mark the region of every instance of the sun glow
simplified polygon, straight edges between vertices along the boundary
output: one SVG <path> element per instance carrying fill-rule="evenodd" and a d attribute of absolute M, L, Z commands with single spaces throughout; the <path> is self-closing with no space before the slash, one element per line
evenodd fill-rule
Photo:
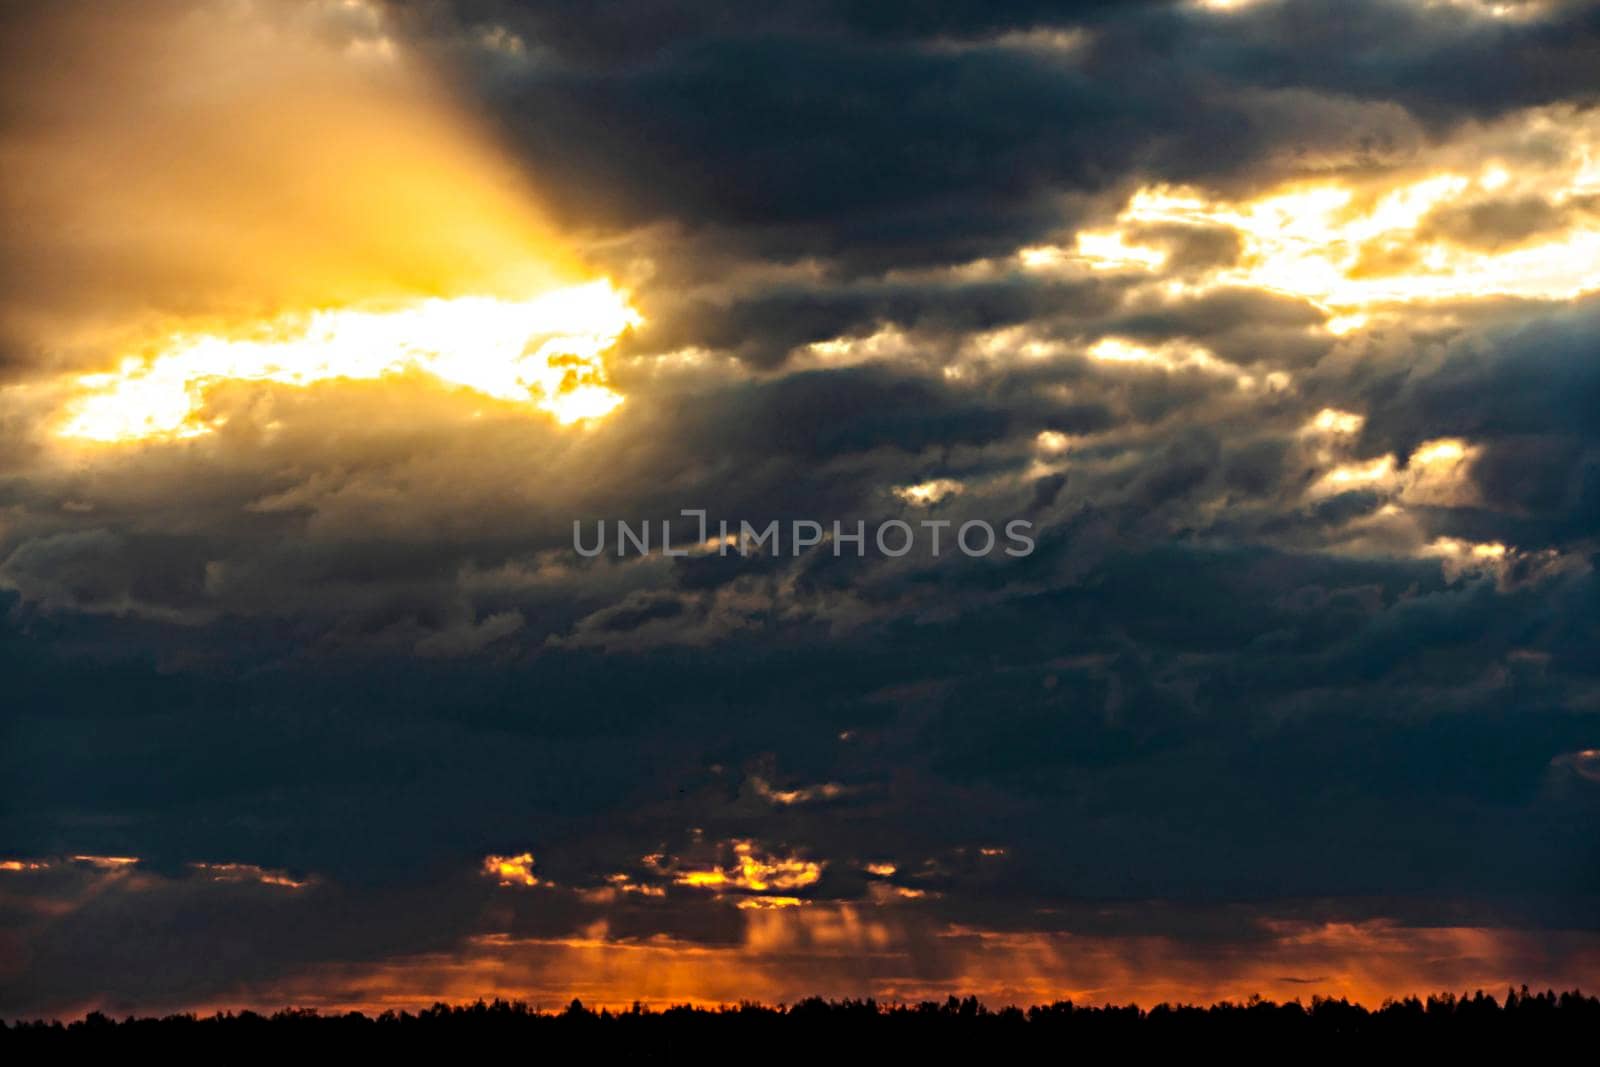
<path fill-rule="evenodd" d="M 1226 226 L 1240 234 L 1248 254 L 1239 266 L 1220 272 L 1217 282 L 1255 286 L 1307 296 L 1340 311 L 1391 302 L 1482 296 L 1488 294 L 1567 298 L 1600 286 L 1600 230 L 1582 227 L 1524 247 L 1488 252 L 1427 239 L 1418 232 L 1429 213 L 1461 197 L 1473 184 L 1466 176 L 1447 174 L 1430 177 L 1396 189 L 1366 207 L 1355 203 L 1351 190 L 1328 184 L 1295 189 L 1242 205 L 1215 203 L 1189 190 L 1157 188 L 1137 192 L 1117 224 L 1133 230 L 1162 226 Z M 1075 251 L 1093 267 L 1158 269 L 1166 256 L 1117 231 L 1080 233 Z M 1337 319 L 1336 326 L 1360 325 L 1349 315 Z"/>
<path fill-rule="evenodd" d="M 346 309 L 326 310 L 274 321 L 237 336 L 177 335 L 153 359 L 128 358 L 116 372 L 81 376 L 76 383 L 80 391 L 57 432 L 64 437 L 106 442 L 192 437 L 210 432 L 227 419 L 208 410 L 207 393 L 221 382 L 242 381 L 301 387 L 332 380 L 373 380 L 412 372 L 428 376 L 446 386 L 466 389 L 500 400 L 530 404 L 566 424 L 607 415 L 624 399 L 610 386 L 600 357 L 626 328 L 641 321 L 621 293 L 604 280 L 555 290 L 523 302 L 484 297 L 428 300 L 389 310 Z"/>
<path fill-rule="evenodd" d="M 732 866 L 717 866 L 706 869 L 682 871 L 676 878 L 678 884 L 701 889 L 738 889 L 762 893 L 770 889 L 789 890 L 811 886 L 821 879 L 824 863 L 761 853 L 752 841 L 738 841 L 733 844 L 734 862 Z"/>
<path fill-rule="evenodd" d="M 536 861 L 531 853 L 525 852 L 517 855 L 489 855 L 483 858 L 481 869 L 483 874 L 497 878 L 500 886 L 509 886 L 518 885 L 531 887 L 540 885 L 540 879 L 532 873 Z"/>
<path fill-rule="evenodd" d="M 543 411 L 564 424 L 605 416 L 623 400 L 608 382 L 600 356 L 639 317 L 545 215 L 537 182 L 468 110 L 425 57 L 407 48 L 386 5 L 363 0 L 298 5 L 252 2 L 196 4 L 186 19 L 141 18 L 107 5 L 70 5 L 28 23 L 50 46 L 48 62 L 27 60 L 17 133 L 0 143 L 0 198 L 29 220 L 13 250 L 31 266 L 0 313 L 0 343 L 50 352 L 61 376 L 4 388 L 43 430 L 68 441 L 122 443 L 198 438 L 241 416 L 238 401 L 277 388 L 400 377 Z"/>
<path fill-rule="evenodd" d="M 1154 184 L 1138 190 L 1107 229 L 1079 231 L 1071 244 L 1024 248 L 1017 255 L 1024 269 L 1044 271 L 1077 268 L 1158 275 L 1175 268 L 1165 241 L 1174 233 L 1228 232 L 1238 241 L 1239 255 L 1172 285 L 1201 290 L 1224 286 L 1259 288 L 1309 299 L 1329 312 L 1324 328 L 1337 336 L 1367 327 L 1373 311 L 1409 304 L 1501 296 L 1565 300 L 1600 289 L 1600 175 L 1600 119 L 1556 110 L 1523 114 L 1436 153 L 1436 157 L 1407 172 L 1368 181 L 1322 178 L 1288 181 L 1245 200 L 1224 200 L 1198 188 Z M 1528 156 L 1531 142 L 1547 145 L 1542 156 L 1522 159 L 1514 173 L 1503 160 Z"/>

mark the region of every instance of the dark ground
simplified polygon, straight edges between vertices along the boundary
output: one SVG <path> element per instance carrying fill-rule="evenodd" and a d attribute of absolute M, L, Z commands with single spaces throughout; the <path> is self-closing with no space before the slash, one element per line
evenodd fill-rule
<path fill-rule="evenodd" d="M 628 1061 L 724 1060 L 792 1062 L 842 1054 L 857 1058 L 956 1057 L 988 1054 L 1053 1060 L 1144 1052 L 1282 1056 L 1300 1060 L 1354 1053 L 1437 1055 L 1442 1052 L 1526 1056 L 1543 1050 L 1590 1054 L 1600 1034 L 1600 999 L 1578 993 L 1531 993 L 1525 988 L 1502 999 L 1481 993 L 1390 1002 L 1374 1010 L 1342 1000 L 1314 999 L 1309 1005 L 1255 1000 L 1202 1007 L 1080 1007 L 1067 1002 L 1029 1008 L 988 1009 L 973 998 L 886 1008 L 871 1001 L 804 1001 L 792 1006 L 592 1012 L 576 1002 L 560 1013 L 539 1013 L 520 1003 L 495 1002 L 402 1013 L 323 1015 L 308 1010 L 113 1020 L 97 1013 L 71 1023 L 32 1021 L 0 1025 L 0 1056 L 136 1051 L 189 1053 L 227 1062 L 305 1050 L 324 1055 L 425 1054 L 453 1058 L 491 1054 L 529 1060 L 627 1057 Z"/>

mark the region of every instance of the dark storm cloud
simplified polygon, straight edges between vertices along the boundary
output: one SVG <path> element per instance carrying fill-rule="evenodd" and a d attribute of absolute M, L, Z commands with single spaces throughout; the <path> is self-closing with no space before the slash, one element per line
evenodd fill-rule
<path fill-rule="evenodd" d="M 736 453 L 755 446 L 772 455 L 796 453 L 810 460 L 822 460 L 841 454 L 866 452 L 885 447 L 916 453 L 930 447 L 988 443 L 1006 437 L 1010 415 L 1003 407 L 968 400 L 941 383 L 874 368 L 792 375 L 777 386 L 757 386 L 726 398 L 716 420 L 694 429 L 709 436 L 698 440 L 689 436 L 687 443 L 705 450 L 727 449 Z"/>
<path fill-rule="evenodd" d="M 809 0 L 774 8 L 755 8 L 727 0 L 692 0 L 683 4 L 652 0 L 599 7 L 579 2 L 526 3 L 521 0 L 469 0 L 444 4 L 412 5 L 437 18 L 449 15 L 462 22 L 473 23 L 512 19 L 534 31 L 534 39 L 559 51 L 594 61 L 624 61 L 650 56 L 683 41 L 736 30 L 753 33 L 776 32 L 835 34 L 869 40 L 900 42 L 945 38 L 960 39 L 995 35 L 1010 30 L 1060 22 L 1094 22 L 1102 17 L 1141 6 L 1141 0 L 1029 0 L 1000 6 L 972 0 L 934 5 L 863 5 L 827 0 Z M 1158 6 L 1168 0 L 1149 0 L 1148 6 Z"/>
<path fill-rule="evenodd" d="M 1592 545 L 1600 512 L 1600 472 L 1595 411 L 1600 409 L 1600 373 L 1592 356 L 1595 335 L 1600 326 L 1600 307 L 1591 297 L 1570 308 L 1527 322 L 1455 340 L 1439 353 L 1404 370 L 1391 369 L 1370 386 L 1367 436 L 1375 445 L 1407 451 L 1428 438 L 1458 436 L 1482 445 L 1483 452 L 1472 466 L 1472 478 L 1492 516 L 1469 512 L 1439 516 L 1442 532 L 1458 524 L 1486 534 L 1498 526 L 1513 543 Z"/>
<path fill-rule="evenodd" d="M 636 223 L 663 217 L 728 227 L 738 244 L 781 255 L 817 254 L 880 269 L 899 264 L 967 258 L 1006 249 L 1052 225 L 1045 203 L 1063 173 L 1083 185 L 1128 154 L 1123 112 L 1111 93 L 1086 79 L 997 55 L 957 60 L 916 50 L 802 38 L 714 38 L 695 42 L 659 63 L 617 75 L 576 75 L 576 84 L 535 82 L 501 108 L 519 143 L 563 145 L 547 171 L 555 194 L 583 218 L 630 211 Z M 1021 139 L 994 117 L 1017 115 L 1035 131 Z M 810 144 L 804 165 L 795 167 L 787 148 L 798 141 Z M 1079 136 L 1048 137 L 1068 128 Z"/>
<path fill-rule="evenodd" d="M 1600 303 L 1592 298 L 1528 322 L 1455 341 L 1435 357 L 1408 369 L 1392 366 L 1377 372 L 1390 376 L 1384 384 L 1374 383 L 1368 434 L 1402 447 L 1430 437 L 1453 435 L 1492 440 L 1505 435 L 1545 432 L 1589 438 L 1597 431 L 1593 413 L 1600 396 L 1600 371 L 1588 356 L 1600 316 Z M 1386 393 L 1382 384 L 1400 385 L 1398 393 Z"/>
<path fill-rule="evenodd" d="M 511 63 L 485 65 L 480 93 L 527 150 L 556 201 L 581 221 L 669 219 L 731 228 L 728 238 L 771 255 L 816 255 L 864 267 L 969 258 L 1011 248 L 1068 221 L 1059 199 L 1051 210 L 1041 198 L 1113 188 L 1135 176 L 1252 184 L 1299 171 L 1401 162 L 1429 136 L 1459 123 L 1554 101 L 1593 100 L 1589 54 L 1600 28 L 1591 4 L 1555 4 L 1530 19 L 1495 19 L 1451 5 L 1363 0 L 1335 7 L 1267 2 L 1224 13 L 1181 4 L 1030 4 L 876 17 L 827 5 L 796 5 L 768 14 L 740 5 L 607 5 L 599 11 L 534 4 L 398 5 L 423 35 L 448 50 L 476 49 L 490 26 L 515 32 L 526 50 Z M 1081 39 L 1051 47 L 1005 35 L 1081 30 Z"/>
<path fill-rule="evenodd" d="M 1015 275 L 982 282 L 941 282 L 819 286 L 775 285 L 719 304 L 703 300 L 662 307 L 658 316 L 639 330 L 631 331 L 622 350 L 626 353 L 662 352 L 693 345 L 732 352 L 754 367 L 769 368 L 782 364 L 796 347 L 843 337 L 863 336 L 886 326 L 906 330 L 936 353 L 941 343 L 965 334 L 1060 316 L 1104 315 L 1117 306 L 1121 284 L 1089 278 L 1053 282 Z"/>
<path fill-rule="evenodd" d="M 1447 893 L 1488 922 L 1571 926 L 1593 892 L 1593 786 L 1560 761 L 1593 741 L 1587 715 L 1556 711 L 1571 683 L 1507 654 L 1536 652 L 1561 624 L 1535 624 L 1559 598 L 1440 586 L 1434 570 L 1170 550 L 1108 558 L 1079 584 L 942 621 L 887 625 L 840 643 L 785 625 L 783 641 L 734 639 L 713 650 L 631 659 L 552 651 L 497 676 L 417 666 L 352 676 L 278 671 L 239 681 L 125 666 L 118 694 L 151 691 L 145 706 L 103 707 L 98 684 L 74 693 L 59 677 L 46 690 L 65 705 L 8 716 L 7 773 L 14 808 L 7 841 L 21 855 L 137 851 L 155 871 L 234 857 L 323 879 L 306 897 L 209 898 L 200 912 L 166 891 L 106 898 L 34 937 L 40 966 L 13 1004 L 66 1003 L 83 962 L 99 958 L 97 993 L 118 1004 L 204 997 L 216 975 L 156 962 L 223 936 L 245 946 L 230 975 L 248 986 L 325 961 L 356 962 L 383 954 L 421 898 L 430 900 L 430 940 L 403 939 L 409 951 L 445 950 L 482 928 L 486 886 L 447 877 L 491 851 L 535 850 L 541 875 L 567 885 L 600 885 L 611 870 L 640 871 L 640 854 L 692 852 L 689 824 L 714 842 L 749 836 L 802 849 L 839 869 L 809 897 L 858 894 L 849 865 L 886 856 L 918 876 L 905 884 L 944 894 L 933 915 L 1004 928 L 1054 896 L 1188 900 L 1335 895 L 1334 921 L 1399 914 L 1375 893 Z M 565 934 L 606 913 L 615 930 L 723 942 L 737 936 L 701 898 L 679 892 L 659 907 L 597 911 L 553 898 L 503 929 Z M 753 809 L 741 800 L 740 777 L 754 773 L 882 786 L 819 808 Z M 954 845 L 1006 847 L 1004 877 L 953 860 Z M 142 927 L 186 931 L 150 947 L 103 933 L 133 919 Z M 1211 930 L 1233 944 L 1259 935 L 1248 908 Z M 1051 922 L 1084 934 L 1104 929 L 1104 910 Z M 1464 662 L 1511 665 L 1505 677 L 1461 675 Z M 1571 588 L 1571 604 L 1593 603 L 1592 577 Z M 12 633 L 6 644 L 26 658 L 33 642 Z M 311 819 L 337 797 L 338 820 Z"/>

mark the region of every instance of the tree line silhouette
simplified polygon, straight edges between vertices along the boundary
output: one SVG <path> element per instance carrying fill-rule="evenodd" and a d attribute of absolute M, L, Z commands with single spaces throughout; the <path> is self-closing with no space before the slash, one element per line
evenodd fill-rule
<path fill-rule="evenodd" d="M 1082 1006 L 1069 1002 L 992 1010 L 973 997 L 908 1005 L 881 1005 L 872 1000 L 807 999 L 788 1006 L 679 1007 L 592 1012 L 575 999 L 564 1011 L 546 1012 L 504 1000 L 455 1006 L 441 1004 L 415 1012 L 322 1014 L 312 1009 L 287 1009 L 267 1016 L 251 1011 L 114 1020 L 96 1011 L 77 1021 L 0 1021 L 0 1055 L 73 1051 L 177 1050 L 230 1057 L 303 1049 L 360 1054 L 389 1050 L 460 1057 L 466 1049 L 548 1057 L 605 1053 L 651 1062 L 740 1054 L 784 1062 L 833 1053 L 949 1056 L 1001 1050 L 1010 1055 L 1054 1056 L 1144 1049 L 1187 1053 L 1200 1046 L 1240 1053 L 1284 1051 L 1314 1055 L 1365 1049 L 1513 1048 L 1524 1054 L 1538 1045 L 1582 1047 L 1600 1036 L 1600 999 L 1577 991 L 1530 993 L 1526 986 L 1500 1000 L 1483 993 L 1392 1000 L 1373 1010 L 1345 999 L 1315 998 L 1308 1004 L 1259 999 L 1210 1005 Z"/>

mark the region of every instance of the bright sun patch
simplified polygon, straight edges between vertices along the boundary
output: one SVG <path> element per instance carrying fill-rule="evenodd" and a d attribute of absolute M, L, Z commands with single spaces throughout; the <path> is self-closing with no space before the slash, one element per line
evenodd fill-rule
<path fill-rule="evenodd" d="M 1341 311 L 1385 303 L 1508 295 L 1543 298 L 1569 298 L 1600 287 L 1600 229 L 1582 225 L 1524 247 L 1492 252 L 1455 247 L 1419 236 L 1421 227 L 1432 211 L 1464 195 L 1474 183 L 1460 175 L 1441 175 L 1400 187 L 1365 208 L 1354 205 L 1353 191 L 1330 184 L 1310 186 L 1240 205 L 1213 202 L 1191 191 L 1162 188 L 1140 190 L 1117 220 L 1127 231 L 1166 225 L 1225 226 L 1240 236 L 1246 252 L 1240 266 L 1218 272 L 1213 283 L 1251 286 L 1304 296 Z M 1095 267 L 1158 269 L 1166 259 L 1161 250 L 1144 246 L 1121 230 L 1078 234 L 1076 252 Z M 1027 265 L 1049 265 L 1045 250 L 1029 249 L 1023 259 Z M 1493 184 L 1493 170 L 1477 180 L 1479 189 Z M 1393 260 L 1372 268 L 1368 262 L 1385 256 Z M 1337 325 L 1360 325 L 1352 316 Z"/>
<path fill-rule="evenodd" d="M 226 381 L 248 381 L 300 387 L 331 380 L 373 380 L 404 373 L 425 373 L 447 386 L 466 389 L 500 400 L 529 403 L 565 424 L 609 414 L 624 398 L 610 386 L 600 357 L 627 328 L 641 321 L 622 294 L 605 280 L 554 290 L 524 302 L 482 297 L 431 299 L 393 309 L 334 309 L 268 322 L 241 336 L 176 335 L 151 359 L 130 358 L 115 372 L 82 376 L 58 433 L 64 437 L 109 443 L 194 437 L 212 431 L 222 420 L 206 416 L 207 390 Z"/>
<path fill-rule="evenodd" d="M 1109 228 L 1077 232 L 1071 244 L 1023 248 L 1018 254 L 1024 269 L 1050 271 L 1070 264 L 1169 281 L 1169 290 L 1204 291 L 1225 286 L 1260 289 L 1309 299 L 1329 313 L 1324 328 L 1337 335 L 1365 328 L 1375 312 L 1409 305 L 1500 297 L 1562 301 L 1600 290 L 1600 118 L 1558 108 L 1517 115 L 1422 158 L 1408 171 L 1363 182 L 1342 176 L 1290 181 L 1247 200 L 1220 199 L 1198 188 L 1156 185 L 1137 190 Z M 1238 254 L 1179 281 L 1168 279 L 1172 234 L 1226 234 L 1237 242 Z"/>

